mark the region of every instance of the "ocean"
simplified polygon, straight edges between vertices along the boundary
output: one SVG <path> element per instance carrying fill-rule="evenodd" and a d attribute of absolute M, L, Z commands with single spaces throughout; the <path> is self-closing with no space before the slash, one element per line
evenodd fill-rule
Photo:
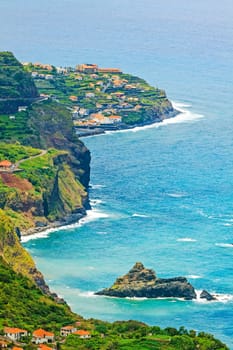
<path fill-rule="evenodd" d="M 183 0 L 133 1 L 54 0 L 37 2 L 16 0 L 12 1 L 0 0 L 0 49 L 13 51 L 19 60 L 67 66 L 85 62 L 111 67 L 119 67 L 125 72 L 140 76 L 153 85 L 165 89 L 168 96 L 182 113 L 175 118 L 156 125 L 122 132 L 113 132 L 83 139 L 92 154 L 90 197 L 93 209 L 77 224 L 25 239 L 23 244 L 32 255 L 51 288 L 66 300 L 74 311 L 86 317 L 94 317 L 109 321 L 135 319 L 163 327 L 184 327 L 212 333 L 233 348 L 233 269 L 232 265 L 233 245 L 233 114 L 232 106 L 233 67 L 233 6 L 231 0 L 187 2 Z M 126 273 L 136 261 L 141 261 L 146 267 L 154 269 L 159 277 L 186 276 L 198 292 L 204 289 L 219 295 L 215 302 L 173 300 L 122 299 L 93 296 L 94 292 L 111 285 L 117 277 Z"/>

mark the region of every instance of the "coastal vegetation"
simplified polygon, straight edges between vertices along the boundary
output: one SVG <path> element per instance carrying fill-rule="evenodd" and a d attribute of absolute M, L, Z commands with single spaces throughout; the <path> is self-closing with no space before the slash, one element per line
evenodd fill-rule
<path fill-rule="evenodd" d="M 14 56 L 11 52 L 1 52 L 0 57 L 0 113 L 15 112 L 20 105 L 28 104 L 30 100 L 32 100 L 38 97 L 38 92 L 30 75 L 24 70 L 22 65 Z"/>
<path fill-rule="evenodd" d="M 2 163 L 0 172 L 0 330 L 2 335 L 4 326 L 24 328 L 31 333 L 35 328 L 42 327 L 55 333 L 56 341 L 52 346 L 62 350 L 85 349 L 151 349 L 224 350 L 228 348 L 211 335 L 189 330 L 168 328 L 163 330 L 158 327 L 150 327 L 140 322 L 132 321 L 109 323 L 93 319 L 85 320 L 71 311 L 64 301 L 50 291 L 29 253 L 21 246 L 20 237 L 22 232 L 35 232 L 47 228 L 56 221 L 66 223 L 65 218 L 76 219 L 84 214 L 89 205 L 87 192 L 90 173 L 90 153 L 76 135 L 73 124 L 73 119 L 89 118 L 91 114 L 100 113 L 106 117 L 116 112 L 125 124 L 132 125 L 160 120 L 172 113 L 173 109 L 164 91 L 151 87 L 143 80 L 117 71 L 100 70 L 93 73 L 80 71 L 70 68 L 58 68 L 50 65 L 34 64 L 22 65 L 10 52 L 1 52 L 0 57 L 0 159 Z M 89 332 L 90 337 L 84 339 L 72 333 L 65 339 L 59 335 L 60 327 L 72 324 Z M 38 349 L 31 342 L 30 336 L 19 345 L 24 349 Z M 14 345 L 5 337 L 9 349 Z"/>
<path fill-rule="evenodd" d="M 40 94 L 45 98 L 51 98 L 70 109 L 73 115 L 76 127 L 98 127 L 109 128 L 114 126 L 121 128 L 129 126 L 146 124 L 162 120 L 167 117 L 175 113 L 171 104 L 166 95 L 165 91 L 149 85 L 145 80 L 129 74 L 125 74 L 117 69 L 100 69 L 95 65 L 79 65 L 75 68 L 71 67 L 63 68 L 40 64 L 34 64 L 30 63 L 25 66 L 26 70 L 31 73 Z M 120 119 L 115 124 L 111 118 L 113 116 L 118 116 Z M 96 114 L 100 120 L 96 121 Z M 103 119 L 100 119 L 101 115 Z"/>

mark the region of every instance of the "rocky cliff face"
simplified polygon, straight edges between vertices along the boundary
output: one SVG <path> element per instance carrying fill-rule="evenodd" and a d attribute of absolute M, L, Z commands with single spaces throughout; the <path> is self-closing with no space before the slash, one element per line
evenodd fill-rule
<path fill-rule="evenodd" d="M 76 135 L 70 112 L 63 106 L 55 102 L 48 101 L 34 105 L 28 112 L 28 122 L 32 131 L 31 137 L 24 140 L 24 143 L 36 147 L 46 149 L 52 147 L 60 150 L 64 150 L 68 151 L 68 156 L 66 160 L 82 185 L 86 188 L 88 187 L 90 178 L 90 152 L 83 143 Z"/>
<path fill-rule="evenodd" d="M 187 300 L 196 299 L 196 294 L 194 289 L 185 277 L 178 277 L 165 279 L 157 278 L 155 273 L 153 270 L 145 268 L 141 262 L 137 262 L 129 272 L 125 275 L 121 277 L 116 280 L 112 287 L 108 288 L 96 293 L 98 295 L 103 295 L 115 297 L 135 297 L 158 298 L 165 298 L 170 297 L 183 298 Z"/>
<path fill-rule="evenodd" d="M 15 231 L 14 222 L 3 212 L 5 211 L 0 210 L 0 255 L 5 262 L 17 273 L 21 273 L 21 274 L 30 278 L 45 294 L 49 295 L 58 300 L 57 296 L 51 293 L 49 289 L 44 280 L 43 276 L 37 269 L 33 260 L 29 254 L 21 245 L 18 237 Z"/>

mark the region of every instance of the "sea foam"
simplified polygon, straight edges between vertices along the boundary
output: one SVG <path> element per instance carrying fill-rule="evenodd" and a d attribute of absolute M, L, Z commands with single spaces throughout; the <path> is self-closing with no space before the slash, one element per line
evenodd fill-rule
<path fill-rule="evenodd" d="M 200 298 L 201 290 L 195 290 L 197 297 L 196 301 L 194 298 L 195 303 L 196 302 L 202 303 L 219 302 L 223 303 L 232 302 L 233 300 L 233 295 L 231 294 L 225 294 L 213 292 L 210 292 L 211 295 L 215 298 L 217 299 L 210 301 L 209 301 L 205 299 Z"/>
<path fill-rule="evenodd" d="M 226 248 L 231 248 L 232 250 L 233 246 L 233 243 L 215 243 L 216 246 Z"/>
<path fill-rule="evenodd" d="M 121 130 L 107 131 L 104 133 L 99 136 L 107 135 L 110 135 L 115 133 L 136 132 L 144 130 L 153 128 L 157 128 L 171 124 L 184 123 L 197 121 L 205 117 L 204 116 L 204 115 L 192 112 L 185 108 L 191 107 L 190 105 L 181 103 L 175 102 L 172 101 L 172 104 L 175 109 L 179 112 L 180 112 L 177 116 L 166 119 L 165 119 L 161 122 L 155 122 L 155 123 L 143 126 L 133 127 L 135 128 Z"/>
<path fill-rule="evenodd" d="M 87 210 L 87 215 L 85 216 L 77 222 L 72 224 L 58 227 L 51 228 L 41 232 L 25 236 L 22 236 L 21 241 L 23 243 L 25 243 L 31 240 L 39 239 L 43 238 L 47 238 L 51 233 L 59 231 L 68 230 L 74 229 L 80 227 L 93 221 L 95 221 L 99 219 L 103 219 L 109 217 L 110 215 L 100 210 L 94 208 L 91 210 Z"/>
<path fill-rule="evenodd" d="M 194 239 L 189 237 L 185 237 L 183 238 L 179 238 L 175 241 L 180 242 L 196 242 L 196 239 Z"/>

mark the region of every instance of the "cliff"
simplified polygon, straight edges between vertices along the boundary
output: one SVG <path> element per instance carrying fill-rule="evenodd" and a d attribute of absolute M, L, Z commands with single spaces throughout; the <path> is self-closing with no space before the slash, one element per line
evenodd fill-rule
<path fill-rule="evenodd" d="M 46 294 L 51 295 L 47 286 L 41 273 L 37 270 L 33 260 L 29 254 L 21 245 L 18 237 L 15 231 L 15 227 L 14 223 L 8 215 L 6 215 L 4 211 L 0 209 L 0 256 L 5 263 L 14 271 L 28 277 L 31 280 Z"/>
<path fill-rule="evenodd" d="M 30 104 L 32 100 L 39 97 L 37 89 L 32 79 L 30 74 L 25 71 L 22 64 L 17 60 L 11 52 L 0 52 L 0 113 L 13 113 L 17 111 L 18 106 L 26 105 Z"/>
<path fill-rule="evenodd" d="M 0 59 L 0 153 L 0 161 L 6 159 L 14 164 L 14 168 L 7 171 L 0 171 L 0 221 L 7 229 L 1 232 L 4 227 L 0 227 L 1 252 L 4 259 L 14 270 L 26 276 L 39 286 L 42 291 L 50 295 L 49 289 L 45 284 L 41 273 L 36 270 L 33 260 L 21 246 L 14 232 L 31 233 L 43 230 L 47 227 L 63 225 L 77 220 L 86 213 L 89 203 L 87 190 L 90 176 L 90 152 L 78 138 L 75 133 L 70 112 L 63 106 L 55 102 L 38 100 L 39 94 L 30 73 L 26 72 L 24 68 L 10 52 L 0 52 Z M 27 106 L 26 110 L 17 113 L 18 106 L 23 104 Z"/>
<path fill-rule="evenodd" d="M 187 300 L 196 299 L 196 294 L 194 289 L 185 277 L 181 277 L 169 278 L 165 279 L 157 278 L 154 271 L 150 269 L 146 269 L 143 264 L 138 262 L 133 267 L 125 276 L 119 277 L 111 287 L 96 293 L 98 295 L 103 295 L 115 297 L 135 297 L 158 298 L 166 298 L 168 297 L 183 298 Z"/>

